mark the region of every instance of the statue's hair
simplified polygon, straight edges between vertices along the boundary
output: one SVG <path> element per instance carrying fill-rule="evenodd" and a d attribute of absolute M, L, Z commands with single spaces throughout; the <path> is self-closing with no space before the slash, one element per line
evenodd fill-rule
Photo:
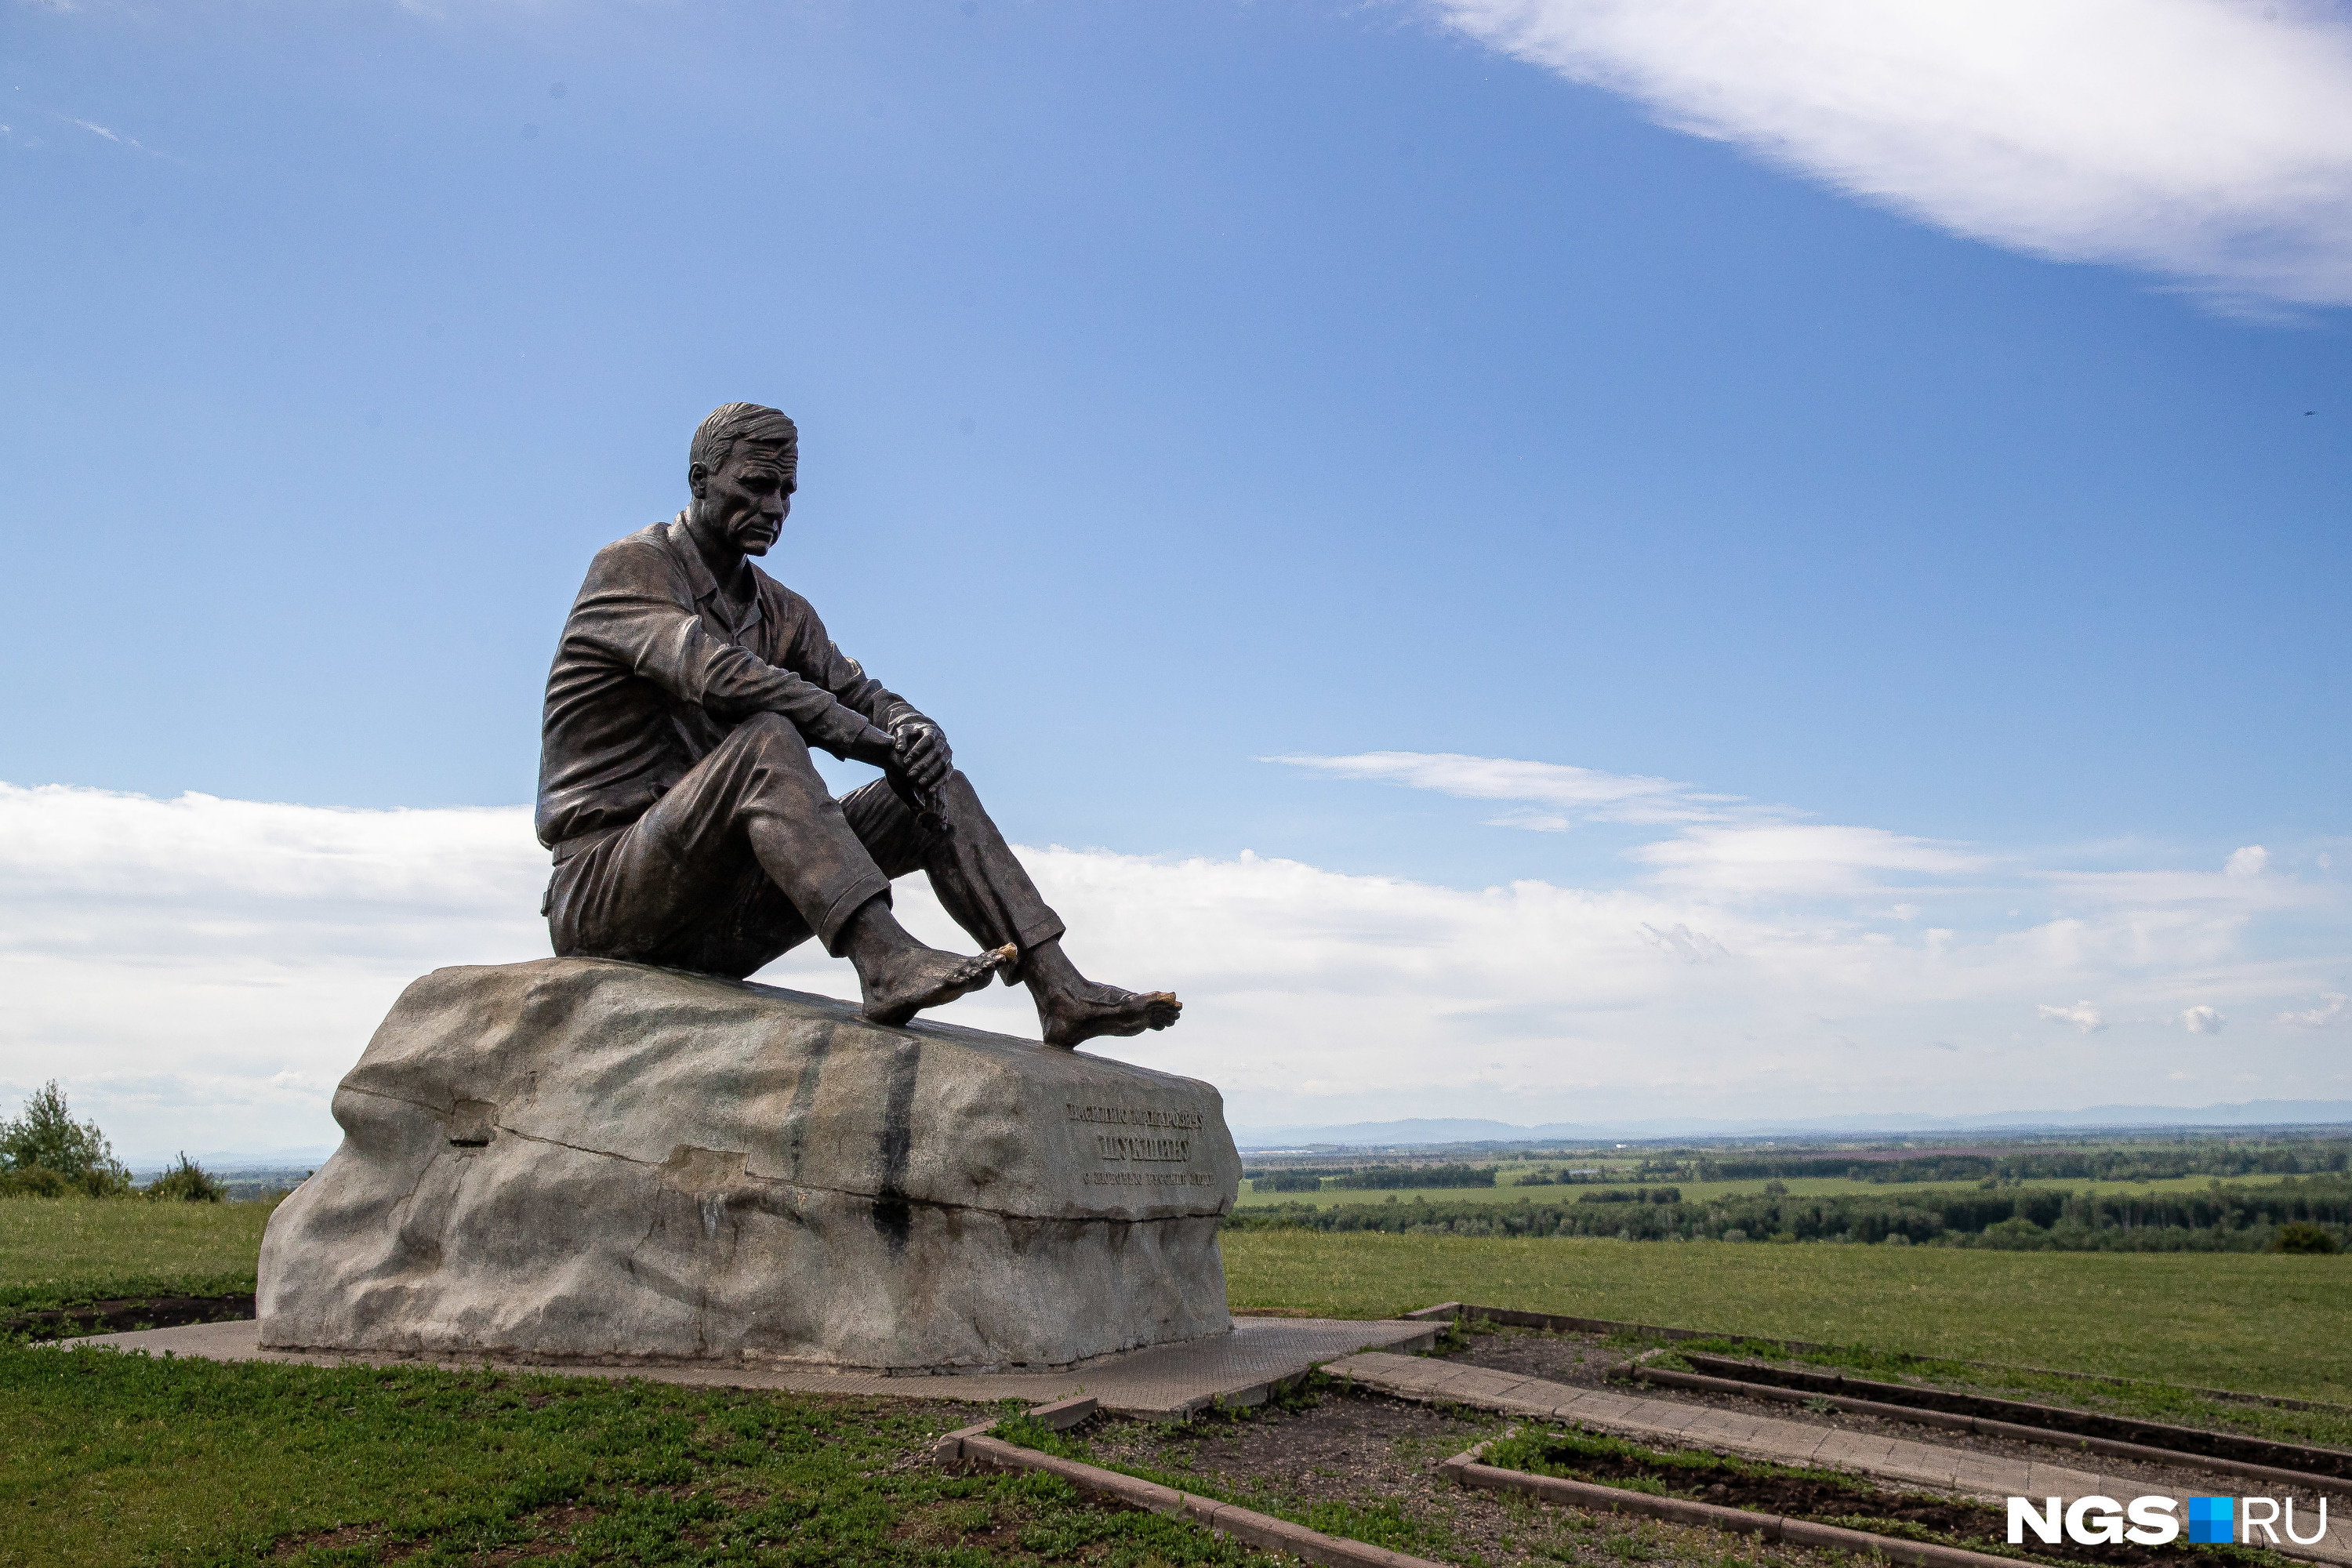
<path fill-rule="evenodd" d="M 796 451 L 798 431 L 793 420 L 776 409 L 749 403 L 732 402 L 713 410 L 698 427 L 689 449 L 689 466 L 699 463 L 714 473 L 722 467 L 737 442 L 747 440 L 778 443 Z"/>

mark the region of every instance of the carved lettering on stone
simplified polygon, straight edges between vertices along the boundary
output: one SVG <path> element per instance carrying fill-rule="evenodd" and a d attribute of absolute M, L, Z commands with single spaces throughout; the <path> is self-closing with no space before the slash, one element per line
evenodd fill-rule
<path fill-rule="evenodd" d="M 1068 1120 L 1080 1122 L 1171 1130 L 1181 1131 L 1198 1131 L 1203 1124 L 1202 1115 L 1196 1111 L 1147 1108 L 1092 1106 L 1066 1101 L 1066 1113 Z"/>

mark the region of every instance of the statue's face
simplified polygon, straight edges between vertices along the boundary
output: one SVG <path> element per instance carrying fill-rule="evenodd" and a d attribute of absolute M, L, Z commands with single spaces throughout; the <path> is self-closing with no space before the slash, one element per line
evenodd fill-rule
<path fill-rule="evenodd" d="M 714 532 L 732 547 L 750 556 L 764 555 L 776 540 L 796 489 L 796 451 L 789 447 L 738 441 L 719 470 L 709 474 L 698 499 L 703 501 Z"/>

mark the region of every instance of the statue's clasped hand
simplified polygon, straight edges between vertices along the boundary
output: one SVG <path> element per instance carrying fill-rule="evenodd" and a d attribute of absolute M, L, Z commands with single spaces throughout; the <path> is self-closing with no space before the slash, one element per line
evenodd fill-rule
<path fill-rule="evenodd" d="M 915 815 L 925 830 L 936 834 L 950 831 L 950 824 L 937 807 L 936 792 L 952 772 L 952 755 L 944 736 L 935 725 L 908 721 L 885 736 L 880 731 L 869 731 L 867 734 L 888 742 L 876 760 L 884 769 L 892 790 Z"/>
<path fill-rule="evenodd" d="M 938 726 L 925 722 L 905 721 L 891 731 L 894 767 L 925 795 L 936 790 L 947 778 L 953 768 L 951 750 Z"/>

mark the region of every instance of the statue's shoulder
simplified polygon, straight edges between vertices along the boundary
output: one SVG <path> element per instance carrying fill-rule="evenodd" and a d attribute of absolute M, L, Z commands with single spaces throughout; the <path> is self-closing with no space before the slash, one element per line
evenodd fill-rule
<path fill-rule="evenodd" d="M 671 531 L 676 525 L 672 522 L 656 522 L 603 546 L 594 554 L 588 574 L 591 581 L 618 577 L 634 580 L 677 575 L 684 570 L 672 546 Z"/>
<path fill-rule="evenodd" d="M 666 557 L 671 554 L 671 532 L 678 525 L 674 519 L 653 523 L 604 545 L 598 552 L 599 559 L 617 553 L 632 554 L 643 552 Z"/>

